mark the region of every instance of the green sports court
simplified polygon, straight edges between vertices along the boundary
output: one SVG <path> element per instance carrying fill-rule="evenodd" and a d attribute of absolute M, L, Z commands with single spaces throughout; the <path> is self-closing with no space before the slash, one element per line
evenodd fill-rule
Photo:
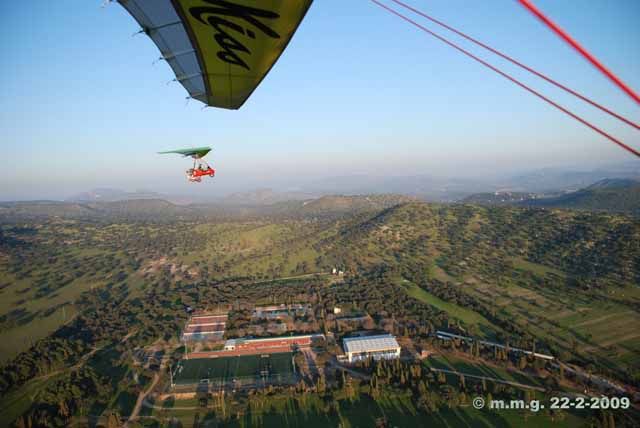
<path fill-rule="evenodd" d="M 182 360 L 174 370 L 174 385 L 192 385 L 200 383 L 218 384 L 235 382 L 242 384 L 248 384 L 261 382 L 274 383 L 288 382 L 295 379 L 295 373 L 292 353 L 276 353 L 263 355 L 248 355 L 213 358 L 205 358 Z"/>

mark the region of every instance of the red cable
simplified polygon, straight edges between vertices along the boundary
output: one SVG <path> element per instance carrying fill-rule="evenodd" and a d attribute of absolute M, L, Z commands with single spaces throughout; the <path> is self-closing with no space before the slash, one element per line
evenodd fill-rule
<path fill-rule="evenodd" d="M 450 46 L 468 56 L 506 78 L 524 89 L 540 98 L 606 138 L 638 157 L 640 157 L 640 152 L 625 144 L 601 129 L 592 124 L 538 92 L 504 72 L 457 45 L 393 9 L 381 3 L 377 0 L 370 0 L 374 3 L 382 8 L 406 21 Z"/>
<path fill-rule="evenodd" d="M 391 0 L 399 5 L 441 26 L 499 56 L 522 68 L 573 95 L 616 118 L 639 130 L 640 130 L 640 125 L 614 112 L 598 103 L 579 93 L 536 70 L 503 53 L 468 35 L 421 11 L 410 6 L 399 0 Z"/>
<path fill-rule="evenodd" d="M 633 99 L 640 104 L 640 96 L 637 94 L 626 84 L 611 71 L 604 66 L 600 61 L 591 54 L 566 32 L 550 19 L 529 0 L 518 0 L 522 5 L 538 18 L 590 62 Z"/>

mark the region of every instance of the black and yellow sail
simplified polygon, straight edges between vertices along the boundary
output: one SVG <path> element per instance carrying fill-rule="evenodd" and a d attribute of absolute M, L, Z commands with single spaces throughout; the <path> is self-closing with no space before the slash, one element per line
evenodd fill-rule
<path fill-rule="evenodd" d="M 245 102 L 269 71 L 285 49 L 305 15 L 313 0 L 119 0 L 120 4 L 134 17 L 147 35 L 156 43 L 163 57 L 172 68 L 176 76 L 176 80 L 182 84 L 192 97 L 210 106 L 232 109 L 237 109 Z"/>

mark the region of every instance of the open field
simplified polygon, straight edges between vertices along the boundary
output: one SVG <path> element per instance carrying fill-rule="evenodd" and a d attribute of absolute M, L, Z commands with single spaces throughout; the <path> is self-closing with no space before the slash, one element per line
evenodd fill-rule
<path fill-rule="evenodd" d="M 412 297 L 447 313 L 452 317 L 461 321 L 469 325 L 473 325 L 477 326 L 483 338 L 494 339 L 495 335 L 491 332 L 500 330 L 488 320 L 481 315 L 473 311 L 445 301 L 422 289 L 416 285 L 404 279 L 403 285 L 406 289 L 408 294 Z"/>

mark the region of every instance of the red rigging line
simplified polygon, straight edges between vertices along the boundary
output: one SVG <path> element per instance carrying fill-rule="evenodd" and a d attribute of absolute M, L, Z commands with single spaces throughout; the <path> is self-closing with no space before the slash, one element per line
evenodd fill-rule
<path fill-rule="evenodd" d="M 423 26 L 410 18 L 395 10 L 389 7 L 377 0 L 369 0 L 390 13 L 395 15 L 425 32 L 431 35 L 446 44 L 478 62 L 543 100 L 596 132 L 636 156 L 640 158 L 640 151 L 631 147 L 594 125 L 557 103 L 513 77 L 468 51 L 436 33 Z"/>
<path fill-rule="evenodd" d="M 598 103 L 570 88 L 562 84 L 548 76 L 526 65 L 506 54 L 470 36 L 423 12 L 399 0 L 391 0 L 399 5 L 460 36 L 489 51 L 537 76 L 584 101 L 606 113 L 635 128 L 640 130 L 640 124 L 634 122 L 616 113 L 604 106 Z"/>
<path fill-rule="evenodd" d="M 525 8 L 539 19 L 558 35 L 567 43 L 577 51 L 601 72 L 639 104 L 640 104 L 640 96 L 633 91 L 633 89 L 626 84 L 596 58 L 591 54 L 565 31 L 557 24 L 550 19 L 529 0 L 518 0 Z"/>

